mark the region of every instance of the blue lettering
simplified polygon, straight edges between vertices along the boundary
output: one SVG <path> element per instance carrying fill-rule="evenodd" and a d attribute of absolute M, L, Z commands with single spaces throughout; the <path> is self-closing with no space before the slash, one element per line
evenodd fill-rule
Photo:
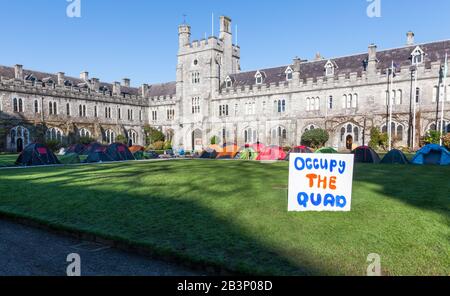
<path fill-rule="evenodd" d="M 333 159 L 333 160 L 330 161 L 330 172 L 332 173 L 335 167 L 336 169 L 337 165 L 337 161 Z"/>
<path fill-rule="evenodd" d="M 320 166 L 322 170 L 327 170 L 328 168 L 328 160 L 326 159 L 320 159 Z"/>
<path fill-rule="evenodd" d="M 319 206 L 322 202 L 322 196 L 321 194 L 317 194 L 317 197 L 315 201 L 314 197 L 314 193 L 311 194 L 311 199 L 310 197 L 312 205 L 317 206 Z"/>
<path fill-rule="evenodd" d="M 342 208 L 344 208 L 346 206 L 347 202 L 345 197 L 343 196 L 336 196 L 336 206 Z"/>
<path fill-rule="evenodd" d="M 305 166 L 305 163 L 303 158 L 299 157 L 297 158 L 296 158 L 294 163 L 295 167 L 298 171 L 300 171 L 304 170 Z M 301 162 L 301 166 L 298 166 L 298 162 Z"/>
<path fill-rule="evenodd" d="M 300 206 L 304 206 L 302 207 L 307 208 L 308 196 L 306 193 L 302 192 L 298 194 L 297 199 L 298 202 Z"/>
<path fill-rule="evenodd" d="M 319 168 L 319 160 L 318 159 L 314 159 L 313 163 L 314 169 L 318 170 Z"/>
<path fill-rule="evenodd" d="M 333 195 L 331 194 L 327 194 L 326 196 L 325 194 L 324 205 L 325 206 L 331 205 L 329 206 L 333 207 L 335 206 L 335 199 Z"/>
<path fill-rule="evenodd" d="M 306 166 L 307 169 L 310 170 L 312 169 L 312 160 L 311 158 L 307 158 L 305 162 Z"/>
<path fill-rule="evenodd" d="M 339 164 L 339 173 L 342 174 L 345 172 L 346 164 L 346 162 L 344 161 L 340 161 Z"/>

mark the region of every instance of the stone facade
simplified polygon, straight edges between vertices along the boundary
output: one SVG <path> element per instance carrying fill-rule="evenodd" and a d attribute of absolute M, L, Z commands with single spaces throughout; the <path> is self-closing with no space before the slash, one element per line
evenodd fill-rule
<path fill-rule="evenodd" d="M 143 85 L 139 88 L 131 88 L 129 79 L 111 84 L 103 83 L 83 72 L 78 79 L 67 77 L 62 72 L 55 75 L 25 70 L 19 65 L 13 68 L 0 67 L 0 123 L 6 132 L 2 137 L 6 150 L 17 150 L 17 146 L 35 140 L 38 136 L 57 137 L 69 142 L 86 133 L 100 141 L 111 142 L 119 133 L 129 138 L 131 144 L 145 145 L 143 127 L 147 123 L 163 131 L 176 148 L 182 147 L 188 150 L 199 150 L 207 146 L 214 135 L 223 143 L 236 143 L 240 145 L 257 142 L 287 146 L 299 145 L 302 134 L 309 128 L 324 128 L 330 133 L 329 146 L 342 150 L 369 143 L 371 127 L 376 127 L 386 131 L 389 111 L 388 96 L 393 100 L 392 116 L 393 120 L 392 132 L 398 146 L 411 147 L 413 143 L 412 128 L 415 117 L 416 133 L 414 139 L 417 147 L 421 136 L 440 123 L 441 103 L 445 98 L 445 129 L 450 132 L 450 95 L 445 96 L 442 71 L 445 54 L 450 52 L 450 40 L 415 45 L 413 32 L 408 32 L 406 46 L 377 52 L 377 45 L 369 45 L 367 53 L 328 59 L 317 55 L 315 60 L 307 61 L 296 58 L 290 65 L 241 73 L 240 64 L 240 48 L 232 43 L 231 18 L 220 17 L 220 36 L 191 42 L 191 28 L 185 24 L 178 27 L 179 47 L 176 81 L 158 85 Z M 393 62 L 395 63 L 395 78 L 387 74 Z M 417 101 L 415 116 L 413 101 Z"/>

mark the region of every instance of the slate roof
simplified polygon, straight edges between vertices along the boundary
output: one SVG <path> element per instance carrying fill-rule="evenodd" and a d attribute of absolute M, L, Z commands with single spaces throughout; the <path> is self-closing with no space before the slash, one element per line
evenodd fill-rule
<path fill-rule="evenodd" d="M 418 45 L 426 54 L 424 62 L 426 67 L 430 68 L 432 62 L 440 61 L 443 62 L 445 57 L 446 52 L 450 54 L 450 40 L 431 43 L 421 44 L 386 50 L 377 51 L 377 57 L 378 61 L 377 68 L 384 73 L 387 68 L 391 67 L 392 61 L 399 67 L 411 65 L 410 55 Z M 365 65 L 368 58 L 368 53 L 360 54 L 343 57 L 326 59 L 315 61 L 306 61 L 301 63 L 300 70 L 300 77 L 304 80 L 311 78 L 315 79 L 325 76 L 325 66 L 329 59 L 338 67 L 335 70 L 335 77 L 345 74 L 347 76 L 351 73 L 358 73 L 359 77 L 365 69 Z M 265 75 L 264 84 L 279 83 L 283 83 L 287 80 L 285 72 L 288 66 L 293 67 L 293 65 L 287 65 L 283 66 L 266 69 L 258 69 Z M 230 75 L 234 87 L 242 87 L 248 85 L 255 85 L 255 75 L 257 70 Z"/>
<path fill-rule="evenodd" d="M 170 82 L 161 84 L 149 85 L 149 92 L 150 96 L 174 96 L 176 93 L 176 82 Z M 39 81 L 44 81 L 48 79 L 52 79 L 53 81 L 57 81 L 57 75 L 53 74 L 30 70 L 24 69 L 23 72 L 24 77 L 25 77 L 31 74 Z M 15 78 L 15 71 L 13 67 L 0 66 L 0 76 L 10 79 Z M 140 88 L 130 87 L 126 87 L 121 84 L 121 91 L 123 94 L 136 95 L 140 95 Z M 73 86 L 81 85 L 85 84 L 85 81 L 81 80 L 82 79 L 66 76 L 65 75 L 65 80 L 71 81 Z M 110 83 L 100 82 L 100 87 L 106 87 L 109 91 L 113 91 L 113 84 Z"/>

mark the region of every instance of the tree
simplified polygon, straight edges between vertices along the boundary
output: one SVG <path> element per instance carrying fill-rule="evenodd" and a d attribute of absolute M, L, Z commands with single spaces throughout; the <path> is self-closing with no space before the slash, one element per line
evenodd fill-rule
<path fill-rule="evenodd" d="M 450 133 L 446 134 L 443 138 L 443 145 L 448 149 L 450 149 Z"/>
<path fill-rule="evenodd" d="M 213 136 L 210 140 L 210 144 L 213 145 L 215 145 L 219 143 L 220 141 L 220 140 L 217 136 Z"/>
<path fill-rule="evenodd" d="M 370 132 L 370 137 L 371 139 L 368 146 L 375 150 L 381 149 L 386 150 L 387 150 L 388 143 L 389 139 L 387 133 L 381 133 L 379 128 L 377 127 L 373 127 Z"/>
<path fill-rule="evenodd" d="M 115 140 L 116 140 L 117 143 L 126 144 L 128 143 L 126 142 L 128 142 L 126 137 L 122 135 L 118 135 Z"/>
<path fill-rule="evenodd" d="M 323 147 L 325 144 L 329 139 L 329 135 L 327 131 L 322 129 L 313 129 L 305 132 L 302 136 L 301 140 L 301 144 L 315 149 Z"/>
<path fill-rule="evenodd" d="M 85 137 L 80 137 L 77 142 L 80 144 L 87 145 L 91 144 L 91 143 L 95 142 L 95 139 L 92 138 L 87 136 L 83 136 Z"/>
<path fill-rule="evenodd" d="M 441 136 L 441 135 L 440 131 L 430 130 L 432 131 L 428 131 L 423 139 L 423 142 L 426 144 L 440 144 Z"/>
<path fill-rule="evenodd" d="M 165 141 L 165 137 L 163 133 L 147 124 L 144 127 L 144 131 L 146 135 L 146 144 L 149 145 L 150 145 L 156 142 L 163 142 Z"/>

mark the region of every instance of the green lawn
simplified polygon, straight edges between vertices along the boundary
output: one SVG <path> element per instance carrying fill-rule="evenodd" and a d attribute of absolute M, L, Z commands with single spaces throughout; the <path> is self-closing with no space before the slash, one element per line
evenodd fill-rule
<path fill-rule="evenodd" d="M 25 170 L 0 170 L 0 211 L 71 229 L 76 229 L 145 246 L 163 255 L 168 254 L 184 260 L 221 266 L 233 271 L 253 274 L 298 275 L 314 274 L 337 275 L 364 275 L 367 268 L 366 259 L 369 253 L 380 253 L 383 273 L 387 275 L 450 275 L 450 167 L 356 165 L 352 213 L 287 213 L 287 189 L 288 163 L 264 164 L 256 162 L 187 160 L 183 161 L 146 162 L 48 168 L 36 168 Z"/>
<path fill-rule="evenodd" d="M 18 154 L 0 154 L 0 167 L 13 166 L 18 157 Z"/>

